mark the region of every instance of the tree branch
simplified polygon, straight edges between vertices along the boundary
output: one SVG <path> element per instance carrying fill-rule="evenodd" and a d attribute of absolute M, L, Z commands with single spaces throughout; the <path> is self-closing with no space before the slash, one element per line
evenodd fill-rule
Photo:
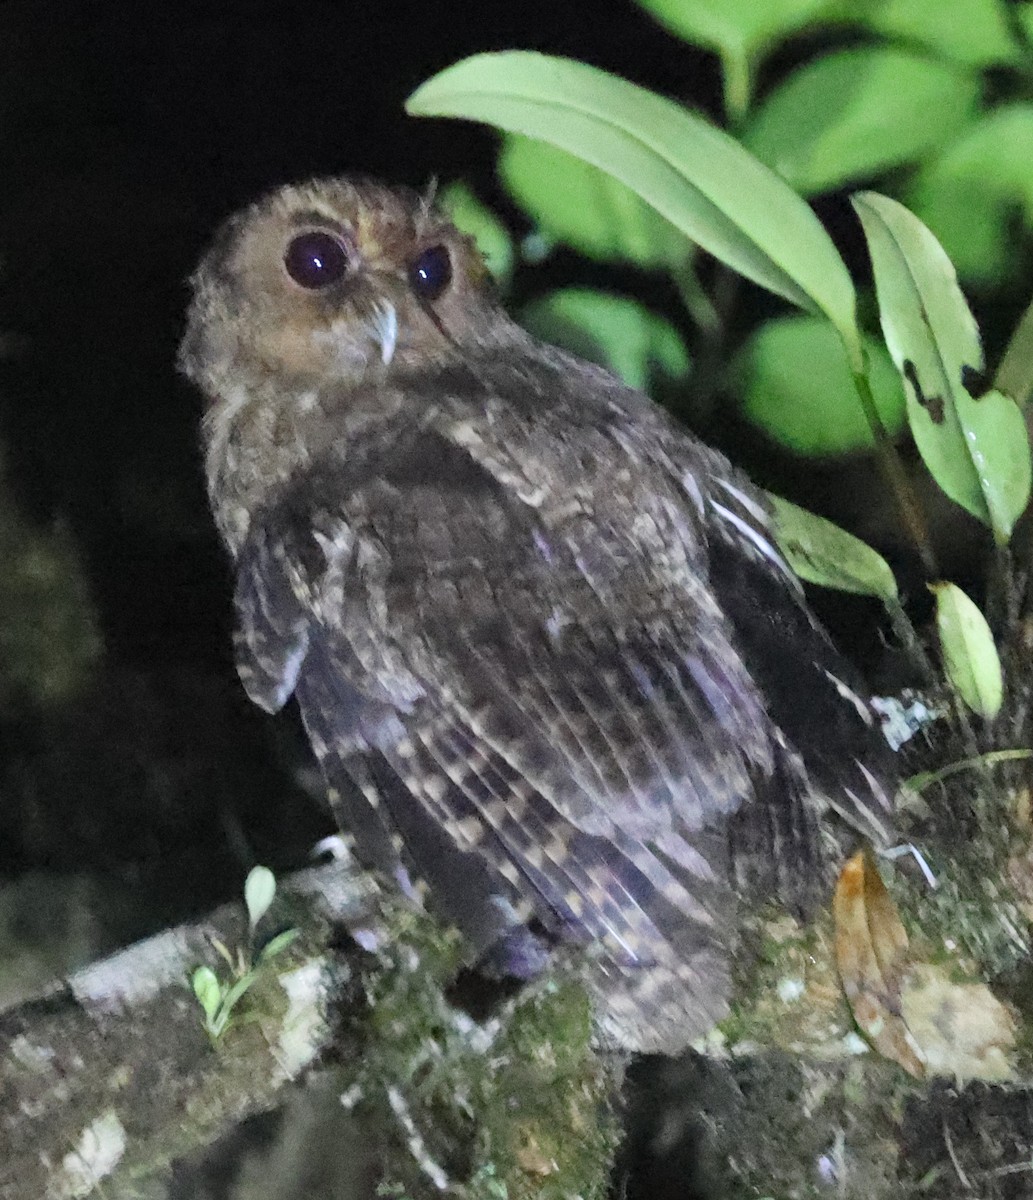
<path fill-rule="evenodd" d="M 171 929 L 86 968 L 42 996 L 0 1016 L 0 1144 L 0 1196 L 2 1200 L 89 1195 L 103 1179 L 105 1197 L 122 1196 L 121 1181 L 162 1172 L 179 1156 L 208 1142 L 242 1119 L 276 1105 L 283 1089 L 326 1049 L 330 1033 L 325 1003 L 333 963 L 327 945 L 333 922 L 355 923 L 369 907 L 369 880 L 337 863 L 293 876 L 283 899 L 307 933 L 249 994 L 249 1018 L 213 1045 L 203 1028 L 203 1014 L 190 990 L 189 975 L 200 963 L 221 966 L 211 944 L 214 936 L 232 948 L 248 936 L 241 905 L 228 905 L 197 924 Z"/>

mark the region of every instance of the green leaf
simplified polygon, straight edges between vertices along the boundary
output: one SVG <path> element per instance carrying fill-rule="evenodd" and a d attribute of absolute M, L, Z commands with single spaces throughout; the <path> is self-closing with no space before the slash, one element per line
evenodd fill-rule
<path fill-rule="evenodd" d="M 992 719 L 999 713 L 1003 698 L 1003 679 L 999 657 L 990 628 L 978 607 L 960 588 L 950 583 L 940 582 L 929 586 L 936 599 L 936 620 L 947 677 L 968 707 L 983 718 Z"/>
<path fill-rule="evenodd" d="M 670 0 L 637 0 L 638 4 L 669 30 L 685 40 L 717 52 L 721 58 L 726 78 L 726 92 L 732 117 L 743 116 L 749 107 L 754 66 L 763 53 L 793 34 L 818 22 L 832 5 L 829 0 Z"/>
<path fill-rule="evenodd" d="M 413 115 L 463 117 L 543 140 L 574 154 L 623 182 L 690 238 L 745 276 L 804 308 L 825 313 L 843 337 L 853 364 L 862 368 L 853 284 L 837 251 L 809 207 L 777 177 L 726 134 L 668 100 L 583 63 L 525 52 L 477 55 L 450 67 L 420 87 L 408 100 L 407 109 Z"/>
<path fill-rule="evenodd" d="M 848 21 L 859 23 L 891 39 L 924 44 L 944 57 L 969 66 L 984 67 L 1015 62 L 1020 52 L 1009 28 L 1006 5 L 999 0 L 950 0 L 949 8 L 940 0 L 842 0 L 841 15 Z"/>
<path fill-rule="evenodd" d="M 923 167 L 907 194 L 908 204 L 940 240 L 963 279 L 998 288 L 1002 279 L 1016 274 L 1025 258 L 1016 252 L 1015 219 L 1022 219 L 1027 230 L 1033 226 L 1033 105 L 1015 103 L 993 111 L 973 125 L 935 159 Z"/>
<path fill-rule="evenodd" d="M 995 390 L 988 390 L 973 401 L 966 391 L 957 400 L 961 424 L 987 507 L 990 525 L 998 542 L 1002 544 L 1008 541 L 1017 520 L 1022 516 L 1029 502 L 1031 490 L 1031 464 L 1029 435 L 1023 414 L 1013 399 Z"/>
<path fill-rule="evenodd" d="M 259 975 L 253 970 L 246 973 L 236 980 L 226 993 L 222 1003 L 223 1012 L 228 1016 L 236 1006 L 239 1001 L 254 984 Z"/>
<path fill-rule="evenodd" d="M 745 57 L 755 55 L 811 24 L 816 23 L 830 7 L 829 0 L 751 0 L 635 0 L 639 5 L 669 30 L 685 40 L 716 51 Z"/>
<path fill-rule="evenodd" d="M 276 891 L 276 882 L 274 874 L 268 867 L 256 866 L 248 874 L 244 887 L 245 902 L 251 927 L 255 927 L 268 910 L 273 901 Z"/>
<path fill-rule="evenodd" d="M 206 1015 L 211 1020 L 218 1011 L 222 1000 L 222 989 L 217 976 L 213 970 L 206 966 L 201 966 L 194 971 L 191 978 L 192 988 Z"/>
<path fill-rule="evenodd" d="M 1028 502 L 1030 487 L 1030 451 L 1024 418 L 1015 402 L 995 391 L 981 394 L 980 380 L 984 362 L 977 327 L 961 293 L 951 263 L 931 232 L 911 213 L 895 201 L 871 192 L 858 194 L 852 201 L 861 218 L 871 255 L 883 331 L 888 348 L 905 382 L 908 417 L 915 442 L 926 464 L 942 491 L 991 528 L 998 543 L 1004 543 Z"/>
<path fill-rule="evenodd" d="M 263 946 L 258 958 L 261 963 L 267 962 L 281 953 L 300 936 L 300 930 L 296 928 L 291 928 L 281 932 L 273 937 Z"/>
<path fill-rule="evenodd" d="M 1012 9 L 1013 18 L 1021 32 L 1023 38 L 1028 45 L 1033 44 L 1033 2 L 1029 0 L 1022 0 L 1022 2 L 1013 4 Z"/>
<path fill-rule="evenodd" d="M 475 240 L 489 270 L 500 287 L 505 290 L 511 279 L 514 263 L 514 253 L 512 239 L 508 229 L 494 212 L 481 202 L 471 189 L 462 182 L 453 182 L 442 191 L 438 199 L 441 207 L 460 230 Z"/>
<path fill-rule="evenodd" d="M 827 321 L 809 316 L 791 316 L 765 322 L 740 350 L 730 368 L 746 417 L 774 440 L 803 455 L 835 455 L 871 449 L 875 441 L 857 393 L 842 342 Z M 869 364 L 869 378 L 877 408 L 888 433 L 895 437 L 905 425 L 905 398 L 899 375 L 883 345 L 866 336 L 862 341 Z"/>
<path fill-rule="evenodd" d="M 520 321 L 531 333 L 545 341 L 557 344 L 584 358 L 610 369 L 632 387 L 645 391 L 658 374 L 675 380 L 688 374 L 689 360 L 681 339 L 671 324 L 629 298 L 589 289 L 571 288 L 554 292 L 526 306 L 520 315 Z"/>
<path fill-rule="evenodd" d="M 505 138 L 498 166 L 499 174 L 512 197 L 549 235 L 587 256 L 602 260 L 628 261 L 644 268 L 671 268 L 687 260 L 695 249 L 690 241 L 628 187 L 600 169 L 550 144 L 511 134 Z"/>
<path fill-rule="evenodd" d="M 832 523 L 780 497 L 769 494 L 774 520 L 774 533 L 780 549 L 794 572 L 803 580 L 845 592 L 874 596 L 886 602 L 896 601 L 897 585 L 891 569 L 882 557 L 864 542 Z"/>
<path fill-rule="evenodd" d="M 1028 404 L 1033 397 L 1033 302 L 1026 309 L 1012 333 L 994 376 L 993 388 L 1014 400 L 1022 407 Z"/>
<path fill-rule="evenodd" d="M 791 184 L 806 194 L 829 190 L 844 183 L 920 157 L 948 139 L 970 119 L 979 96 L 978 78 L 955 68 L 891 47 L 861 47 L 827 55 L 797 70 L 769 96 L 747 128 L 743 143 Z"/>

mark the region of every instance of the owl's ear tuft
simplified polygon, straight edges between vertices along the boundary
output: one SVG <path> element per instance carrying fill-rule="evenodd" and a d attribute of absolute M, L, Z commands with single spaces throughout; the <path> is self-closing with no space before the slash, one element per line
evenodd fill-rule
<path fill-rule="evenodd" d="M 434 210 L 439 189 L 439 179 L 435 174 L 428 182 L 424 190 L 420 195 L 420 203 L 425 215 L 429 215 Z"/>

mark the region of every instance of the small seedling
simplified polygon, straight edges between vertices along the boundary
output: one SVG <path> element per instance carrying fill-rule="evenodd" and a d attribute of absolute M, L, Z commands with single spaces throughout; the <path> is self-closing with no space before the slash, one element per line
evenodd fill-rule
<path fill-rule="evenodd" d="M 235 1020 L 234 1011 L 242 998 L 257 980 L 263 970 L 295 940 L 299 931 L 293 928 L 277 934 L 255 953 L 255 929 L 275 899 L 276 883 L 273 872 L 263 866 L 255 866 L 245 880 L 244 893 L 249 929 L 248 948 L 238 947 L 235 954 L 220 939 L 212 938 L 212 945 L 229 969 L 229 976 L 222 980 L 212 968 L 206 965 L 196 968 L 191 977 L 192 989 L 205 1014 L 204 1027 L 213 1042 L 222 1036 Z"/>

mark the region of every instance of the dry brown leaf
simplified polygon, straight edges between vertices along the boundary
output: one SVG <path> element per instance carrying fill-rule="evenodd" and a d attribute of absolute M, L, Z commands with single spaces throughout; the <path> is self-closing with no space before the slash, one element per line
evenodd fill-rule
<path fill-rule="evenodd" d="M 837 884 L 834 901 L 836 959 L 843 985 L 858 1027 L 882 1055 L 896 1062 L 914 1076 L 921 1077 L 925 1070 L 921 1051 L 911 1034 L 901 1012 L 900 993 L 902 975 L 907 962 L 908 938 L 892 900 L 882 881 L 870 851 L 865 849 L 854 855 L 844 866 Z"/>
<path fill-rule="evenodd" d="M 996 999 L 984 983 L 953 983 L 943 965 L 916 964 L 908 972 L 901 990 L 901 1010 L 910 1034 L 920 1046 L 927 1074 L 953 1075 L 958 1080 L 975 1078 L 1001 1082 L 1011 1077 L 1014 1071 L 1012 1056 L 1016 1034 L 1016 1024 L 1009 1009 Z"/>
<path fill-rule="evenodd" d="M 857 1025 L 875 1048 L 915 1076 L 934 1074 L 999 1081 L 1012 1076 L 1016 1024 L 1010 1011 L 981 983 L 951 981 L 948 966 L 911 961 L 908 938 L 892 900 L 883 883 L 870 851 L 864 850 L 852 857 L 842 870 L 834 898 L 837 966 Z"/>

